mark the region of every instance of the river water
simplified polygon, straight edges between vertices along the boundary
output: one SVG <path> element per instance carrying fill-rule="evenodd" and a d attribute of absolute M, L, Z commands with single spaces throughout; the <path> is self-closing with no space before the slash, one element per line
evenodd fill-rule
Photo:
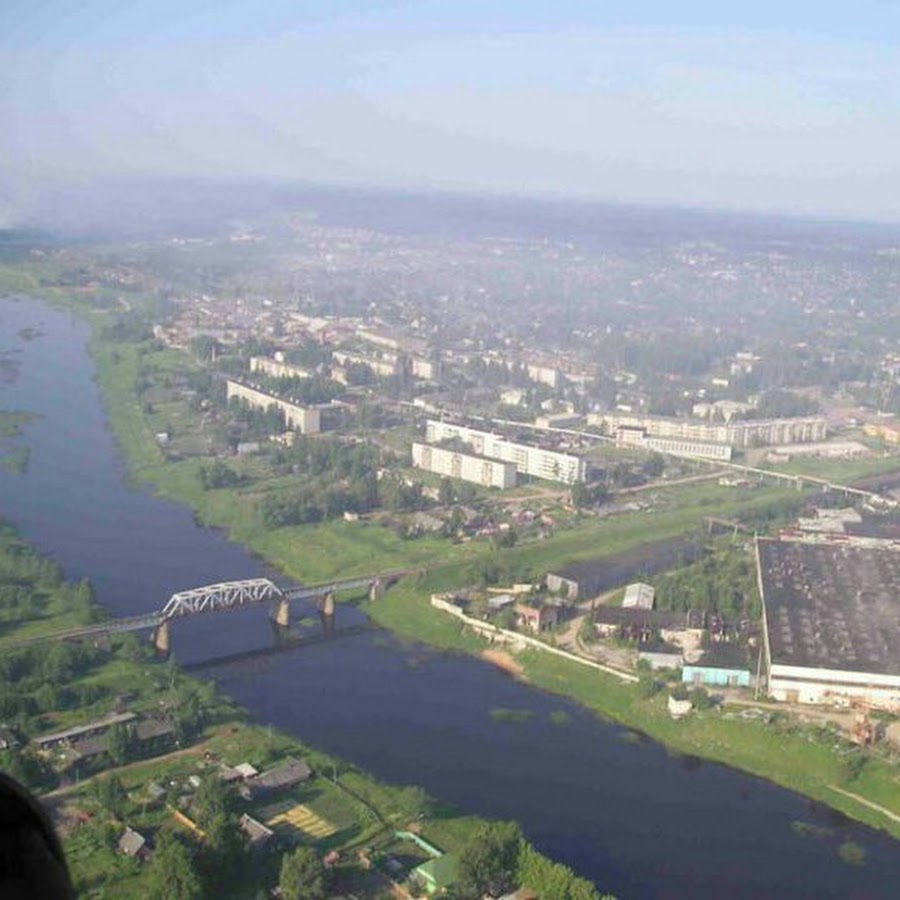
<path fill-rule="evenodd" d="M 567 701 L 522 685 L 477 659 L 406 644 L 376 632 L 203 668 L 203 674 L 247 707 L 260 722 L 272 724 L 390 781 L 420 785 L 437 798 L 474 813 L 517 820 L 537 847 L 622 898 L 895 898 L 900 870 L 900 844 L 790 792 L 714 764 L 670 756 L 661 746 L 634 736 Z M 0 300 L 0 406 L 39 413 L 22 440 L 32 451 L 25 475 L 0 472 L 0 515 L 14 522 L 28 539 L 58 560 L 70 578 L 90 577 L 100 601 L 115 615 L 128 615 L 158 609 L 174 591 L 207 583 L 269 574 L 259 560 L 215 530 L 198 527 L 188 509 L 127 486 L 123 464 L 107 427 L 86 346 L 85 324 L 36 300 Z M 177 623 L 173 630 L 174 651 L 180 662 L 195 663 L 268 646 L 273 638 L 263 610 L 259 609 Z M 840 859 L 836 847 L 849 839 L 865 848 L 866 864 L 853 867 Z M 800 820 L 831 829 L 830 838 L 801 837 L 792 826 Z M 499 707 L 530 711 L 525 722 L 496 721 L 489 712 Z"/>

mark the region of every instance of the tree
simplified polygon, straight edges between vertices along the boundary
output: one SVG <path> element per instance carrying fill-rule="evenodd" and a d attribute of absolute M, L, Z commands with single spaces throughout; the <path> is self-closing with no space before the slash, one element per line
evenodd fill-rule
<path fill-rule="evenodd" d="M 283 856 L 279 884 L 283 900 L 322 900 L 326 895 L 325 868 L 315 851 L 309 847 L 300 847 L 292 853 Z"/>
<path fill-rule="evenodd" d="M 459 854 L 458 869 L 458 887 L 462 896 L 468 898 L 480 898 L 486 893 L 494 896 L 509 890 L 515 886 L 523 840 L 519 826 L 514 822 L 490 822 L 477 829 Z"/>
<path fill-rule="evenodd" d="M 217 894 L 226 892 L 232 881 L 239 874 L 246 846 L 245 834 L 241 829 L 235 816 L 228 813 L 219 813 L 206 824 L 206 841 L 202 861 L 207 883 L 217 890 Z"/>
<path fill-rule="evenodd" d="M 228 804 L 226 789 L 222 781 L 214 776 L 208 776 L 202 780 L 193 798 L 191 806 L 194 819 L 201 828 L 208 831 L 215 820 L 226 815 Z"/>
<path fill-rule="evenodd" d="M 119 817 L 122 813 L 127 799 L 127 792 L 120 778 L 114 774 L 108 777 L 96 779 L 92 784 L 91 789 L 95 800 L 103 809 L 112 815 Z"/>
<path fill-rule="evenodd" d="M 155 852 L 147 870 L 146 885 L 149 900 L 200 900 L 203 894 L 202 885 L 192 857 L 188 850 L 171 831 L 164 829 L 157 836 Z"/>
<path fill-rule="evenodd" d="M 454 492 L 453 485 L 449 478 L 444 477 L 440 480 L 438 492 L 438 503 L 442 506 L 448 506 L 452 504 L 454 500 Z"/>
<path fill-rule="evenodd" d="M 132 751 L 132 736 L 126 724 L 121 722 L 113 725 L 107 733 L 106 748 L 108 754 L 114 763 L 121 765 L 128 761 Z"/>

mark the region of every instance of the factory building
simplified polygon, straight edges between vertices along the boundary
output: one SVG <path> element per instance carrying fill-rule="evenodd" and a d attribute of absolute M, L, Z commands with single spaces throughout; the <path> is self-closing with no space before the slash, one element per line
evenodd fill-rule
<path fill-rule="evenodd" d="M 886 546 L 878 548 L 855 546 L 852 541 L 822 543 L 761 538 L 757 540 L 758 577 L 763 603 L 766 669 L 770 696 L 782 701 L 846 706 L 855 702 L 900 713 L 900 551 Z"/>
<path fill-rule="evenodd" d="M 421 443 L 413 443 L 412 448 L 412 458 L 414 466 L 439 475 L 456 478 L 486 486 L 503 489 L 514 487 L 516 483 L 516 468 L 513 464 Z"/>
<path fill-rule="evenodd" d="M 471 447 L 476 454 L 514 464 L 520 474 L 569 484 L 586 481 L 587 475 L 587 463 L 579 456 L 510 441 L 495 434 L 436 420 L 428 420 L 426 427 L 426 438 L 429 443 L 436 443 L 445 440 L 456 439 Z"/>

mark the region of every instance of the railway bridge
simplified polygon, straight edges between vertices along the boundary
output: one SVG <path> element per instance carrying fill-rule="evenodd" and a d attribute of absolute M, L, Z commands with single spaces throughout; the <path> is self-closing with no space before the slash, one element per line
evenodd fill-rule
<path fill-rule="evenodd" d="M 386 587 L 403 575 L 402 571 L 384 573 L 299 587 L 280 587 L 266 577 L 217 583 L 193 588 L 174 593 L 161 609 L 144 614 L 110 620 L 94 625 L 72 629 L 22 641 L 20 645 L 51 640 L 83 640 L 128 632 L 152 630 L 153 645 L 160 654 L 168 654 L 171 645 L 170 624 L 178 619 L 227 612 L 253 605 L 267 605 L 270 620 L 280 629 L 287 629 L 290 624 L 290 601 L 316 599 L 320 610 L 326 616 L 333 616 L 335 594 L 340 591 L 367 588 L 371 600 L 380 599 Z"/>

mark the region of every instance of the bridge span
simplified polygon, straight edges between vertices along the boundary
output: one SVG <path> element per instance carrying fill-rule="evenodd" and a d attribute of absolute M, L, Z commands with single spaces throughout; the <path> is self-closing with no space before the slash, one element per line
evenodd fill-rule
<path fill-rule="evenodd" d="M 251 605 L 270 604 L 269 617 L 279 628 L 287 628 L 290 623 L 290 601 L 318 599 L 321 609 L 327 614 L 333 613 L 334 596 L 337 592 L 367 588 L 371 600 L 379 599 L 387 587 L 404 575 L 406 571 L 391 571 L 386 573 L 332 581 L 312 585 L 281 588 L 265 577 L 212 584 L 174 593 L 161 609 L 144 614 L 116 619 L 17 641 L 13 646 L 23 646 L 57 640 L 88 640 L 122 633 L 152 630 L 154 645 L 159 652 L 168 654 L 170 647 L 169 623 L 176 619 L 231 611 Z"/>

